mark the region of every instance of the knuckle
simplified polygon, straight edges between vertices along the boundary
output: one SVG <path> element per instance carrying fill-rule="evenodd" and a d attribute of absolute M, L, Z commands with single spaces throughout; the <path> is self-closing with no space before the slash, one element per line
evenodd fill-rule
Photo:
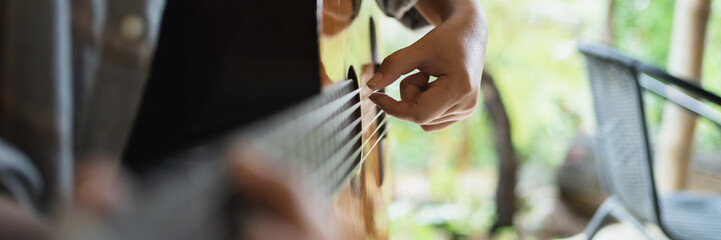
<path fill-rule="evenodd" d="M 479 100 L 477 99 L 480 98 L 476 96 L 476 97 L 471 98 L 471 101 L 465 106 L 465 110 L 471 110 L 475 109 L 478 105 Z"/>
<path fill-rule="evenodd" d="M 459 92 L 464 96 L 468 96 L 474 94 L 475 86 L 471 83 L 470 79 L 466 79 L 468 78 L 464 79 L 463 79 L 459 85 Z"/>

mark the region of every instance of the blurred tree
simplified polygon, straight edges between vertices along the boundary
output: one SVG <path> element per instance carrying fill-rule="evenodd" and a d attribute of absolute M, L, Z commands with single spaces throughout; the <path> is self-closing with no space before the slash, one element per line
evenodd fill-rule
<path fill-rule="evenodd" d="M 608 1 L 607 14 L 604 29 L 603 31 L 602 42 L 608 45 L 613 45 L 614 41 L 614 30 L 613 23 L 614 15 L 615 1 L 613 0 L 607 0 Z"/>
<path fill-rule="evenodd" d="M 516 211 L 516 196 L 515 191 L 518 163 L 516 153 L 513 146 L 510 122 L 500 94 L 491 75 L 484 70 L 481 85 L 484 105 L 492 121 L 495 146 L 498 157 L 499 167 L 499 174 L 496 193 L 496 210 L 497 218 L 490 231 L 495 232 L 499 229 L 505 227 L 513 226 L 513 217 Z"/>

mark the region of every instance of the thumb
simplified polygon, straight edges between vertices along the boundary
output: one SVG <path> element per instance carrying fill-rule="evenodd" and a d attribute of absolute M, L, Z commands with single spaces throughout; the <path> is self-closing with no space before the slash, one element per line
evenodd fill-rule
<path fill-rule="evenodd" d="M 402 75 L 410 72 L 416 69 L 425 59 L 420 50 L 423 48 L 418 47 L 416 43 L 393 53 L 384 59 L 380 67 L 376 73 L 367 83 L 368 87 L 374 90 L 382 89 L 394 82 Z"/>

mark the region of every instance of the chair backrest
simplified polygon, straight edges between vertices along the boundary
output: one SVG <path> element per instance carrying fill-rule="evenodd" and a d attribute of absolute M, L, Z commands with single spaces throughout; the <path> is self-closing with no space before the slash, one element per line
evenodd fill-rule
<path fill-rule="evenodd" d="M 641 88 L 638 81 L 637 61 L 619 54 L 609 47 L 585 45 L 581 45 L 580 50 L 585 55 L 592 92 L 597 125 L 596 130 L 596 145 L 595 150 L 599 165 L 602 181 L 606 190 L 617 197 L 630 213 L 647 222 L 658 223 L 658 208 L 652 168 L 652 159 L 646 126 Z"/>

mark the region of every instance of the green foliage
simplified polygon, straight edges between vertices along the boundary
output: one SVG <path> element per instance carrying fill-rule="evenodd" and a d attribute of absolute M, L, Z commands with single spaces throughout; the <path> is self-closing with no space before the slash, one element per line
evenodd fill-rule
<path fill-rule="evenodd" d="M 567 149 L 569 140 L 579 131 L 590 125 L 591 116 L 589 91 L 582 60 L 576 52 L 576 39 L 583 35 L 591 36 L 599 31 L 587 30 L 599 28 L 596 23 L 604 13 L 595 11 L 601 3 L 593 3 L 588 9 L 589 1 L 543 0 L 510 0 L 498 1 L 482 0 L 483 5 L 489 18 L 490 30 L 486 69 L 494 76 L 511 120 L 513 142 L 521 161 L 541 163 L 552 168 L 560 163 Z M 464 156 L 473 168 L 493 167 L 498 165 L 492 135 L 492 124 L 480 103 L 478 111 L 468 119 L 438 133 L 427 134 L 414 124 L 392 119 L 390 129 L 391 158 L 393 171 L 425 171 L 430 179 L 432 203 L 418 203 L 409 213 L 391 220 L 391 236 L 395 239 L 451 239 L 485 235 L 495 219 L 495 205 L 491 197 L 480 197 L 469 193 L 469 189 L 459 187 Z M 422 36 L 428 29 L 415 32 L 404 29 L 392 20 L 383 19 L 381 33 L 386 55 L 411 43 Z M 438 209 L 457 209 L 462 214 L 456 214 L 452 218 L 436 217 Z M 514 228 L 501 231 L 500 239 L 518 239 L 518 234 Z M 388 92 L 398 98 L 397 83 L 389 87 Z M 471 148 L 463 148 L 464 144 L 469 144 Z"/>
<path fill-rule="evenodd" d="M 585 65 L 581 55 L 577 53 L 576 41 L 596 42 L 602 35 L 607 13 L 608 1 L 568 0 L 480 0 L 487 14 L 490 27 L 486 69 L 494 76 L 511 120 L 513 142 L 521 161 L 553 169 L 561 163 L 572 138 L 580 132 L 592 132 L 595 125 Z M 486 235 L 493 222 L 495 205 L 490 197 L 484 198 L 469 193 L 468 189 L 461 187 L 461 174 L 466 172 L 464 161 L 468 161 L 471 168 L 487 168 L 496 166 L 497 157 L 494 147 L 491 121 L 480 105 L 475 114 L 465 121 L 438 133 L 425 133 L 415 124 L 391 119 L 390 135 L 392 169 L 396 172 L 411 171 L 426 173 L 430 180 L 431 202 L 412 202 L 408 211 L 392 220 L 391 235 L 394 239 L 454 239 Z M 660 67 L 666 67 L 671 30 L 674 0 L 615 0 L 613 24 L 615 46 L 630 55 Z M 721 28 L 717 27 L 721 20 L 721 2 L 712 1 L 713 10 L 709 22 L 703 72 L 704 86 L 721 94 L 721 84 L 717 84 L 721 76 Z M 392 19 L 383 19 L 381 33 L 386 55 L 410 44 L 422 36 L 428 29 L 414 32 L 403 28 Z M 705 151 L 718 150 L 721 140 L 719 129 L 708 120 L 700 120 L 697 130 L 697 148 Z M 647 112 L 652 134 L 657 132 L 663 113 L 664 100 L 652 94 L 647 94 Z M 497 239 L 530 239 L 522 229 L 502 229 Z M 396 83 L 387 90 L 398 97 L 398 88 Z M 444 211 L 458 212 L 451 217 L 444 215 Z M 535 200 L 522 198 L 518 204 Z M 521 207 L 521 213 L 534 210 Z"/>
<path fill-rule="evenodd" d="M 499 229 L 496 234 L 496 239 L 501 240 L 514 240 L 519 239 L 517 231 L 514 228 L 510 227 L 506 227 Z"/>
<path fill-rule="evenodd" d="M 615 0 L 616 8 L 614 12 L 615 46 L 633 57 L 665 69 L 668 61 L 668 51 L 670 46 L 671 30 L 674 11 L 674 1 L 628 0 Z M 707 33 L 702 76 L 704 87 L 717 93 L 721 93 L 721 85 L 715 84 L 721 77 L 721 72 L 718 67 L 721 62 L 721 31 L 718 30 L 717 23 L 721 22 L 721 3 L 712 2 L 712 12 L 707 29 Z M 699 119 L 696 133 L 696 149 L 703 151 L 711 151 L 718 150 L 721 145 L 721 133 L 716 125 L 706 119 Z M 647 119 L 653 140 L 659 131 L 663 115 L 663 111 L 666 100 L 656 95 L 648 93 L 645 95 Z"/>
<path fill-rule="evenodd" d="M 613 23 L 615 31 L 615 45 L 624 51 L 638 58 L 662 67 L 666 66 L 671 33 L 674 5 L 674 1 L 666 0 L 659 1 L 645 0 L 615 0 L 615 7 Z"/>

